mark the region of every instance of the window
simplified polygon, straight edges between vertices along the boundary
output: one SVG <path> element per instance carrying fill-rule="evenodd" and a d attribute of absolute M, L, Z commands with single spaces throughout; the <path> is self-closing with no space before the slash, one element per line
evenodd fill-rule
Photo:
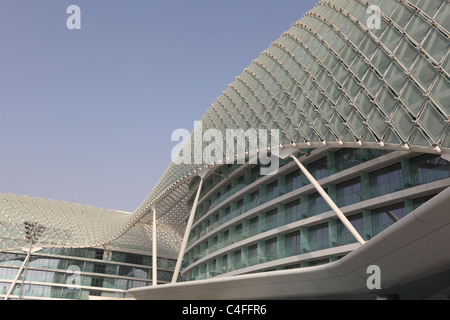
<path fill-rule="evenodd" d="M 228 265 L 228 255 L 224 255 L 222 258 L 222 272 L 227 272 L 228 268 L 227 263 Z"/>
<path fill-rule="evenodd" d="M 145 263 L 143 263 L 144 257 L 141 255 L 134 254 L 128 253 L 126 253 L 125 260 L 124 262 L 134 264 L 139 264 L 141 265 Z"/>
<path fill-rule="evenodd" d="M 103 273 L 104 275 L 106 268 L 106 266 L 102 264 L 94 264 L 94 267 L 93 272 L 96 273 Z"/>
<path fill-rule="evenodd" d="M 265 227 L 265 231 L 273 229 L 277 227 L 278 225 L 278 215 L 277 208 L 266 213 L 265 221 L 266 221 Z"/>
<path fill-rule="evenodd" d="M 237 214 L 241 214 L 245 211 L 243 210 L 244 208 L 244 200 L 243 199 L 239 200 L 236 204 L 236 211 L 239 213 Z"/>
<path fill-rule="evenodd" d="M 450 177 L 450 166 L 449 162 L 443 159 L 437 155 L 424 155 L 411 159 L 411 169 L 412 179 L 413 185 L 417 185 L 434 181 Z"/>
<path fill-rule="evenodd" d="M 256 191 L 250 194 L 250 202 L 248 204 L 246 209 L 248 210 L 253 208 L 256 207 L 259 203 L 259 191 Z"/>
<path fill-rule="evenodd" d="M 104 250 L 96 250 L 95 255 L 95 259 L 102 260 L 103 260 L 103 258 Z"/>
<path fill-rule="evenodd" d="M 98 287 L 102 287 L 103 285 L 104 278 L 103 280 L 103 278 L 99 278 L 93 277 L 95 278 L 92 278 L 91 282 L 91 286 Z"/>
<path fill-rule="evenodd" d="M 213 239 L 212 246 L 210 246 L 214 249 L 216 249 L 216 247 L 218 243 L 218 236 L 215 236 Z"/>
<path fill-rule="evenodd" d="M 272 238 L 272 239 L 265 241 L 265 253 L 266 261 L 271 261 L 275 259 L 276 259 L 277 245 L 277 238 Z"/>
<path fill-rule="evenodd" d="M 251 177 L 251 182 L 253 182 L 257 180 L 258 178 L 259 180 L 260 174 L 260 170 L 259 166 L 255 166 L 257 167 L 252 168 L 250 173 Z"/>
<path fill-rule="evenodd" d="M 286 204 L 285 209 L 285 214 L 286 224 L 289 223 L 299 220 L 300 220 L 300 214 L 301 204 L 300 200 L 297 200 Z"/>
<path fill-rule="evenodd" d="M 292 191 L 301 187 L 301 175 L 299 170 L 297 170 L 287 175 L 285 179 L 286 185 L 286 192 L 288 192 Z"/>
<path fill-rule="evenodd" d="M 309 231 L 308 236 L 309 240 L 310 250 L 312 251 L 325 249 L 329 247 L 329 238 L 328 225 L 327 223 L 312 227 L 309 228 Z"/>
<path fill-rule="evenodd" d="M 235 269 L 239 269 L 241 266 L 241 250 L 238 250 L 234 252 L 234 267 Z"/>
<path fill-rule="evenodd" d="M 311 267 L 312 266 L 316 266 L 325 264 L 329 263 L 329 258 L 325 258 L 325 259 L 316 260 L 312 261 L 311 261 L 307 264 Z"/>
<path fill-rule="evenodd" d="M 278 197 L 278 181 L 274 181 L 266 186 L 266 201 L 269 201 L 273 199 Z"/>
<path fill-rule="evenodd" d="M 358 149 L 342 149 L 337 152 L 336 153 L 335 158 L 336 156 L 336 168 L 339 172 L 340 171 L 350 168 L 357 165 L 361 163 L 360 156 L 360 150 Z"/>
<path fill-rule="evenodd" d="M 224 242 L 228 241 L 229 237 L 229 230 L 226 230 L 223 235 L 223 240 Z"/>
<path fill-rule="evenodd" d="M 257 263 L 257 256 L 258 246 L 259 245 L 255 244 L 248 247 L 248 263 L 249 265 L 253 265 Z"/>
<path fill-rule="evenodd" d="M 325 157 L 313 163 L 308 165 L 308 169 L 312 176 L 317 180 L 324 178 L 328 175 L 327 166 L 327 158 Z"/>
<path fill-rule="evenodd" d="M 225 208 L 224 217 L 227 217 L 230 213 L 230 209 L 231 211 L 230 207 L 226 207 L 228 208 Z"/>
<path fill-rule="evenodd" d="M 396 205 L 390 206 L 375 210 L 372 213 L 372 222 L 374 236 L 379 233 L 405 216 L 404 204 L 402 203 Z"/>
<path fill-rule="evenodd" d="M 300 254 L 300 244 L 301 246 L 300 239 L 300 231 L 296 231 L 285 235 L 285 255 L 286 257 L 294 255 Z"/>
<path fill-rule="evenodd" d="M 402 189 L 403 182 L 402 181 L 402 175 L 401 164 L 397 164 L 374 172 L 373 171 L 370 175 L 371 195 L 374 197 L 379 196 L 400 190 Z"/>
<path fill-rule="evenodd" d="M 239 240 L 243 239 L 242 238 L 242 226 L 243 228 L 242 224 L 240 224 L 235 227 L 235 238 Z"/>
<path fill-rule="evenodd" d="M 252 236 L 258 233 L 258 217 L 255 217 L 249 220 L 249 235 Z"/>
<path fill-rule="evenodd" d="M 333 246 L 343 245 L 345 244 L 354 243 L 357 241 L 356 240 L 345 225 L 339 220 L 337 222 L 337 243 L 333 243 Z M 364 233 L 363 219 L 362 212 L 361 214 L 357 214 L 352 216 L 347 217 L 349 221 L 362 237 L 364 237 L 363 233 Z"/>
<path fill-rule="evenodd" d="M 215 276 L 216 274 L 217 262 L 215 258 L 213 261 L 212 259 L 211 266 L 211 276 Z"/>
<path fill-rule="evenodd" d="M 358 178 L 336 185 L 337 202 L 337 206 L 341 207 L 353 204 L 361 201 L 361 179 L 359 176 Z"/>
<path fill-rule="evenodd" d="M 431 195 L 429 196 L 428 196 L 420 198 L 414 199 L 414 209 L 418 208 L 420 206 L 435 196 L 436 195 Z"/>
<path fill-rule="evenodd" d="M 245 185 L 245 175 L 241 175 L 237 180 L 237 185 Z"/>
<path fill-rule="evenodd" d="M 322 213 L 331 209 L 323 198 L 319 193 L 315 193 L 308 196 L 308 215 L 311 216 Z M 325 192 L 327 191 L 325 188 Z"/>

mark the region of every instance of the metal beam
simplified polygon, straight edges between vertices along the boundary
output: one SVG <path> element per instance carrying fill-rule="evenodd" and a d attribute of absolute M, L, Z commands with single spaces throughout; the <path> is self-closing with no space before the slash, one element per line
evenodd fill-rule
<path fill-rule="evenodd" d="M 176 283 L 181 267 L 182 262 L 185 252 L 188 240 L 191 230 L 200 195 L 204 177 L 205 177 L 209 170 L 203 170 L 197 175 L 200 177 L 200 181 L 195 198 L 189 217 L 186 227 L 184 235 L 183 240 L 178 257 L 176 266 L 173 274 L 172 283 Z"/>

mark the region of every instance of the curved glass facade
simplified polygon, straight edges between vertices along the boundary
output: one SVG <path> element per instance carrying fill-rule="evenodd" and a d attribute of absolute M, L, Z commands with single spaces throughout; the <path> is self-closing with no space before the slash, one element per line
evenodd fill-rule
<path fill-rule="evenodd" d="M 226 274 L 232 275 L 271 270 L 280 270 L 297 267 L 306 267 L 337 260 L 358 247 L 357 241 L 305 177 L 293 161 L 284 161 L 277 176 L 259 176 L 260 165 L 223 166 L 206 179 L 187 246 L 182 273 L 189 280 L 205 279 Z M 411 212 L 420 205 L 450 185 L 450 163 L 443 159 L 439 155 L 421 154 L 395 151 L 391 152 L 365 149 L 327 149 L 311 151 L 310 155 L 299 157 L 338 206 L 361 236 L 367 241 Z"/>
<path fill-rule="evenodd" d="M 152 281 L 152 257 L 145 255 L 127 252 L 123 252 L 92 248 L 76 249 L 52 249 L 40 250 L 32 255 L 29 262 L 22 291 L 23 274 L 19 277 L 14 289 L 11 293 L 9 299 L 39 299 L 67 299 L 88 300 L 90 295 L 106 298 L 127 298 L 126 289 L 151 285 Z M 25 252 L 15 251 L 17 252 L 0 252 L 0 297 L 5 297 L 16 275 L 26 256 Z M 157 275 L 159 285 L 171 281 L 176 260 L 169 258 L 159 257 L 157 261 Z"/>
<path fill-rule="evenodd" d="M 362 0 L 334 0 L 321 2 L 298 21 L 257 58 L 223 93 L 206 113 L 201 123 L 194 131 L 187 145 L 195 146 L 197 135 L 210 129 L 219 130 L 225 138 L 227 129 L 280 129 L 279 144 L 284 147 L 310 148 L 335 147 L 405 150 L 427 153 L 448 154 L 450 146 L 449 122 L 450 110 L 447 102 L 450 90 L 449 71 L 449 26 L 446 18 L 449 10 L 449 1 L 439 0 L 430 2 L 425 0 L 415 1 L 377 0 L 369 2 Z M 207 167 L 194 161 L 208 145 L 204 141 L 202 147 L 192 151 L 191 162 L 180 165 L 172 163 L 152 192 L 136 212 L 143 212 L 154 203 L 161 201 L 163 194 L 175 189 L 185 180 L 193 178 L 197 170 Z M 242 150 L 250 152 L 248 145 L 235 145 L 235 157 L 243 156 Z M 221 166 L 220 159 L 227 159 L 225 155 L 214 163 Z M 183 199 L 184 193 L 177 199 Z"/>

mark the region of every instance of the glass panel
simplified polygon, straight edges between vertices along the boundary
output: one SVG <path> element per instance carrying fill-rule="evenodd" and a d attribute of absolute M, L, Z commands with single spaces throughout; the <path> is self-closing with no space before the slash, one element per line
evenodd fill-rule
<path fill-rule="evenodd" d="M 432 104 L 427 103 L 419 119 L 419 123 L 422 127 L 429 135 L 435 143 L 438 143 L 442 134 L 447 127 L 445 120 L 438 111 L 434 108 Z"/>
<path fill-rule="evenodd" d="M 337 103 L 336 106 L 337 109 L 344 118 L 348 118 L 352 110 L 352 108 L 350 105 L 348 100 L 342 95 L 341 96 L 341 97 Z"/>
<path fill-rule="evenodd" d="M 336 185 L 337 202 L 338 207 L 342 207 L 356 203 L 361 201 L 361 180 L 359 176 L 358 178 Z"/>
<path fill-rule="evenodd" d="M 373 39 L 367 36 L 362 42 L 359 48 L 368 59 L 372 56 L 376 49 L 378 45 L 377 44 Z"/>
<path fill-rule="evenodd" d="M 391 115 L 395 107 L 397 101 L 395 99 L 393 93 L 384 86 L 383 85 L 376 99 L 377 104 L 383 111 L 387 116 Z"/>
<path fill-rule="evenodd" d="M 315 193 L 308 196 L 308 216 L 313 216 L 330 210 L 329 206 L 323 198 L 319 193 Z"/>
<path fill-rule="evenodd" d="M 360 156 L 360 149 L 355 149 L 345 148 L 347 149 L 342 149 L 335 153 L 336 168 L 339 172 L 340 171 L 350 168 L 361 163 Z"/>
<path fill-rule="evenodd" d="M 430 29 L 430 25 L 417 15 L 414 15 L 407 27 L 406 31 L 418 44 L 422 43 L 423 40 L 429 29 Z"/>
<path fill-rule="evenodd" d="M 359 112 L 360 111 L 361 112 L 363 116 L 367 118 L 373 108 L 373 104 L 372 103 L 362 89 L 360 92 L 357 97 L 355 101 L 355 105 Z"/>
<path fill-rule="evenodd" d="M 391 61 L 391 60 L 387 54 L 380 48 L 378 48 L 371 61 L 375 68 L 377 69 L 380 74 L 384 75 Z"/>
<path fill-rule="evenodd" d="M 401 36 L 393 27 L 389 26 L 388 26 L 386 31 L 383 35 L 382 38 L 382 42 L 388 47 L 391 52 L 395 52 L 394 51 L 402 37 Z"/>
<path fill-rule="evenodd" d="M 393 62 L 386 75 L 386 80 L 388 83 L 398 95 L 407 78 L 405 74 L 401 68 L 395 63 Z"/>
<path fill-rule="evenodd" d="M 450 115 L 450 105 L 448 101 L 448 99 L 450 96 L 450 83 L 447 79 L 442 76 L 439 76 L 438 80 L 437 80 L 432 89 L 430 94 L 432 98 L 436 101 L 438 105 L 441 109 L 445 113 L 447 117 Z"/>
<path fill-rule="evenodd" d="M 417 4 L 417 6 L 423 10 L 429 17 L 433 18 L 437 11 L 445 0 L 420 0 Z"/>
<path fill-rule="evenodd" d="M 411 71 L 411 73 L 415 78 L 419 80 L 420 83 L 424 88 L 426 90 L 429 88 L 434 78 L 435 78 L 436 72 L 435 68 L 424 58 L 420 56 L 419 57 Z"/>
<path fill-rule="evenodd" d="M 301 253 L 300 247 L 301 249 L 300 236 L 300 231 L 296 231 L 285 235 L 285 255 L 286 257 L 299 254 Z"/>
<path fill-rule="evenodd" d="M 406 69 L 409 69 L 414 61 L 418 53 L 416 49 L 410 44 L 410 42 L 405 39 L 403 39 L 398 47 L 396 51 L 396 56 L 401 62 L 404 65 Z"/>
<path fill-rule="evenodd" d="M 360 116 L 357 111 L 353 111 L 349 118 L 347 122 L 347 125 L 352 131 L 355 135 L 356 137 L 360 138 L 364 128 L 365 128 L 365 125 L 361 122 L 363 122 L 363 120 Z"/>
<path fill-rule="evenodd" d="M 286 204 L 285 209 L 285 216 L 286 224 L 299 220 L 300 220 L 301 216 L 300 215 L 301 204 L 300 200 L 296 200 L 296 201 Z"/>
<path fill-rule="evenodd" d="M 450 19 L 448 18 L 450 15 L 450 5 L 449 1 L 445 1 L 444 3 L 435 17 L 434 20 L 437 22 L 448 31 L 450 32 Z"/>
<path fill-rule="evenodd" d="M 357 79 L 361 80 L 366 72 L 368 68 L 367 64 L 364 61 L 360 56 L 356 56 L 354 61 L 352 65 L 351 64 L 351 69 L 355 75 L 356 75 Z"/>
<path fill-rule="evenodd" d="M 400 135 L 402 137 L 403 141 L 407 141 L 409 136 L 411 133 L 414 127 L 412 120 L 406 111 L 402 108 L 401 104 L 401 102 L 392 116 L 391 123 L 395 129 Z"/>
<path fill-rule="evenodd" d="M 328 224 L 323 224 L 318 226 L 310 227 L 309 230 L 308 235 L 309 239 L 310 251 L 313 251 L 325 249 L 329 247 L 329 237 Z"/>
<path fill-rule="evenodd" d="M 403 5 L 400 4 L 397 8 L 390 16 L 390 18 L 394 20 L 402 29 L 405 29 L 405 27 L 414 13 Z"/>
<path fill-rule="evenodd" d="M 381 81 L 375 73 L 371 70 L 369 70 L 364 78 L 363 82 L 367 91 L 373 96 L 377 95 L 376 94 L 376 93 L 380 87 L 381 83 Z"/>
<path fill-rule="evenodd" d="M 425 101 L 425 97 L 422 92 L 415 84 L 410 81 L 409 80 L 402 94 L 401 98 L 404 103 L 407 107 L 409 111 L 410 111 L 415 115 L 413 116 L 417 116 L 421 109 Z"/>
<path fill-rule="evenodd" d="M 401 164 L 397 164 L 374 172 L 373 171 L 370 175 L 371 193 L 372 197 L 375 197 L 394 192 L 403 189 L 402 177 L 402 173 Z"/>
<path fill-rule="evenodd" d="M 313 175 L 316 180 L 319 180 L 326 177 L 328 175 L 327 164 L 327 158 L 325 157 L 319 160 L 315 161 L 315 162 L 308 165 L 308 169 L 311 175 Z"/>
<path fill-rule="evenodd" d="M 343 245 L 357 242 L 353 235 L 351 233 L 345 225 L 339 220 L 337 222 L 337 244 L 333 243 L 334 246 Z M 357 214 L 355 215 L 347 217 L 349 221 L 362 237 L 364 237 L 364 231 L 363 218 L 362 214 Z"/>
<path fill-rule="evenodd" d="M 267 260 L 267 261 L 271 261 L 275 259 L 276 259 L 277 245 L 277 238 L 275 238 L 265 241 L 265 256 Z"/>
<path fill-rule="evenodd" d="M 372 220 L 373 236 L 379 233 L 405 216 L 404 203 L 399 204 L 379 209 L 372 211 Z"/>
<path fill-rule="evenodd" d="M 418 185 L 431 182 L 450 177 L 450 163 L 437 155 L 424 155 L 411 159 L 411 169 L 412 179 L 413 185 Z"/>
<path fill-rule="evenodd" d="M 428 52 L 437 62 L 440 62 L 442 58 L 448 49 L 450 45 L 448 39 L 440 32 L 434 29 L 432 29 L 426 39 L 423 45 L 423 47 L 427 53 Z"/>

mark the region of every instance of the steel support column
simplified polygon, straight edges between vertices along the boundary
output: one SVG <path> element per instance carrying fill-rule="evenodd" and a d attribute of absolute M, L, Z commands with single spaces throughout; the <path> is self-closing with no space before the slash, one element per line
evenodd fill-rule
<path fill-rule="evenodd" d="M 178 257 L 177 262 L 171 283 L 177 283 L 178 275 L 181 269 L 182 262 L 185 252 L 188 240 L 191 230 L 200 195 L 204 177 L 205 177 L 209 170 L 204 170 L 199 173 L 200 181 L 194 201 L 188 220 L 182 243 Z"/>

